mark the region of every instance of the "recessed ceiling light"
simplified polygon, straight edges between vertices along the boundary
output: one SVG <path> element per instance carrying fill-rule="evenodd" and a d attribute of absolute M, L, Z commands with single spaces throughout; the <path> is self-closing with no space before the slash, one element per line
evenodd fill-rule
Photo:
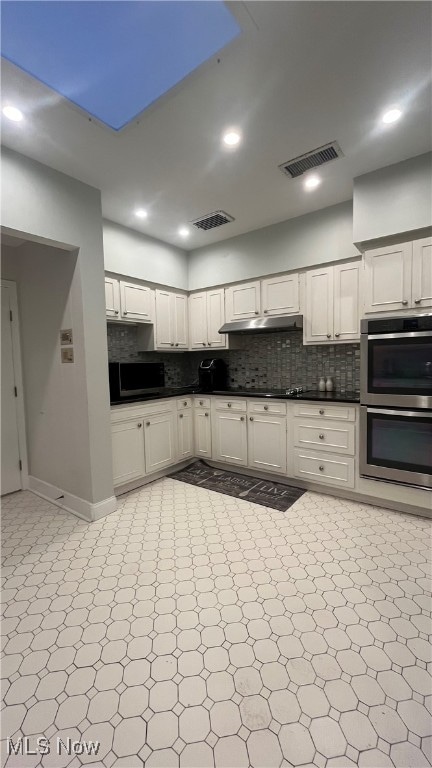
<path fill-rule="evenodd" d="M 187 237 L 189 234 L 189 229 L 186 227 L 180 227 L 178 231 L 178 234 L 182 237 Z"/>
<path fill-rule="evenodd" d="M 382 122 L 386 124 L 390 124 L 395 122 L 400 119 L 402 115 L 402 111 L 398 107 L 394 107 L 383 114 L 382 118 Z"/>
<path fill-rule="evenodd" d="M 10 120 L 16 122 L 20 122 L 23 118 L 23 113 L 17 108 L 13 106 L 9 105 L 3 108 L 3 114 Z"/>
<path fill-rule="evenodd" d="M 223 141 L 226 146 L 231 147 L 237 146 L 241 141 L 241 135 L 239 131 L 232 129 L 228 131 L 223 135 Z"/>
<path fill-rule="evenodd" d="M 304 187 L 307 189 L 311 190 L 317 188 L 321 183 L 321 179 L 316 175 L 312 175 L 308 177 L 307 177 L 305 181 L 304 182 Z"/>
<path fill-rule="evenodd" d="M 135 216 L 141 219 L 146 219 L 148 215 L 146 210 L 141 208 L 140 208 L 135 210 Z"/>

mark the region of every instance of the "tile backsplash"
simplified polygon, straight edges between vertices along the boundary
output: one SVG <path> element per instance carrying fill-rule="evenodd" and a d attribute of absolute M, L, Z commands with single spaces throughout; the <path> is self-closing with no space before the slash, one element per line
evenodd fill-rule
<path fill-rule="evenodd" d="M 323 345 L 303 346 L 301 332 L 265 334 L 241 336 L 236 343 L 240 348 L 231 350 L 214 351 L 214 355 L 224 359 L 228 367 L 229 387 L 281 388 L 300 385 L 307 389 L 317 389 L 320 376 L 333 376 L 335 390 L 344 391 L 358 390 L 360 386 L 360 344 Z M 142 360 L 164 362 L 166 386 L 180 386 L 192 384 L 197 378 L 197 371 L 200 360 L 209 356 L 209 352 L 161 353 L 155 352 L 145 353 L 137 351 L 137 326 L 108 324 L 108 353 L 110 361 Z"/>

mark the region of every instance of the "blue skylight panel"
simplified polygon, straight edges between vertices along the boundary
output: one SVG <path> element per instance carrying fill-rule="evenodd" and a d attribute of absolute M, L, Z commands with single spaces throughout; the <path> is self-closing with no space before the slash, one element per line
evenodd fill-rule
<path fill-rule="evenodd" d="M 236 20 L 224 3 L 217 0 L 192 2 L 161 2 L 149 0 L 81 1 L 36 0 L 19 2 L 2 0 L 2 56 L 10 61 L 113 129 L 120 130 L 145 109 L 238 36 L 241 30 Z"/>

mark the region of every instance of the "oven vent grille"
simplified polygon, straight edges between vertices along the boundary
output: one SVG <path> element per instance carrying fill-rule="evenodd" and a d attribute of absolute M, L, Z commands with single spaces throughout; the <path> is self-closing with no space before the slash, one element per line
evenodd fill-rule
<path fill-rule="evenodd" d="M 284 163 L 279 166 L 280 170 L 291 178 L 296 178 L 302 175 L 312 169 L 344 156 L 337 142 L 334 141 L 330 143 L 299 156 Z"/>
<path fill-rule="evenodd" d="M 209 230 L 214 228 L 219 227 L 230 222 L 234 221 L 234 217 L 231 216 L 222 211 L 215 211 L 191 222 L 192 225 L 198 229 L 205 230 Z"/>

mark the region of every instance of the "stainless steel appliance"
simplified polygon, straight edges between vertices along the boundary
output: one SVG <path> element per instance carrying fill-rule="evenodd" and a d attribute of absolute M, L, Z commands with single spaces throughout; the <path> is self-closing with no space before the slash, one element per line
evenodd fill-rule
<path fill-rule="evenodd" d="M 290 316 L 281 316 L 259 317 L 242 320 L 227 322 L 219 329 L 219 334 L 254 334 L 261 333 L 284 332 L 301 331 L 303 328 L 303 315 L 292 315 Z"/>
<path fill-rule="evenodd" d="M 410 408 L 432 408 L 432 314 L 411 317 L 377 318 L 361 321 L 361 404 L 389 407 L 392 406 Z"/>
<path fill-rule="evenodd" d="M 165 381 L 164 364 L 152 362 L 134 362 L 126 363 L 114 362 L 109 364 L 109 377 L 110 397 L 111 403 L 117 403 L 123 400 L 132 399 L 146 394 L 157 393 L 164 387 Z"/>
<path fill-rule="evenodd" d="M 361 326 L 360 476 L 428 488 L 432 488 L 432 314 L 409 317 L 363 319 Z"/>
<path fill-rule="evenodd" d="M 206 392 L 211 392 L 224 389 L 227 385 L 227 369 L 225 361 L 220 358 L 208 358 L 210 359 L 205 359 L 200 362 L 198 371 L 199 381 L 199 389 Z"/>

